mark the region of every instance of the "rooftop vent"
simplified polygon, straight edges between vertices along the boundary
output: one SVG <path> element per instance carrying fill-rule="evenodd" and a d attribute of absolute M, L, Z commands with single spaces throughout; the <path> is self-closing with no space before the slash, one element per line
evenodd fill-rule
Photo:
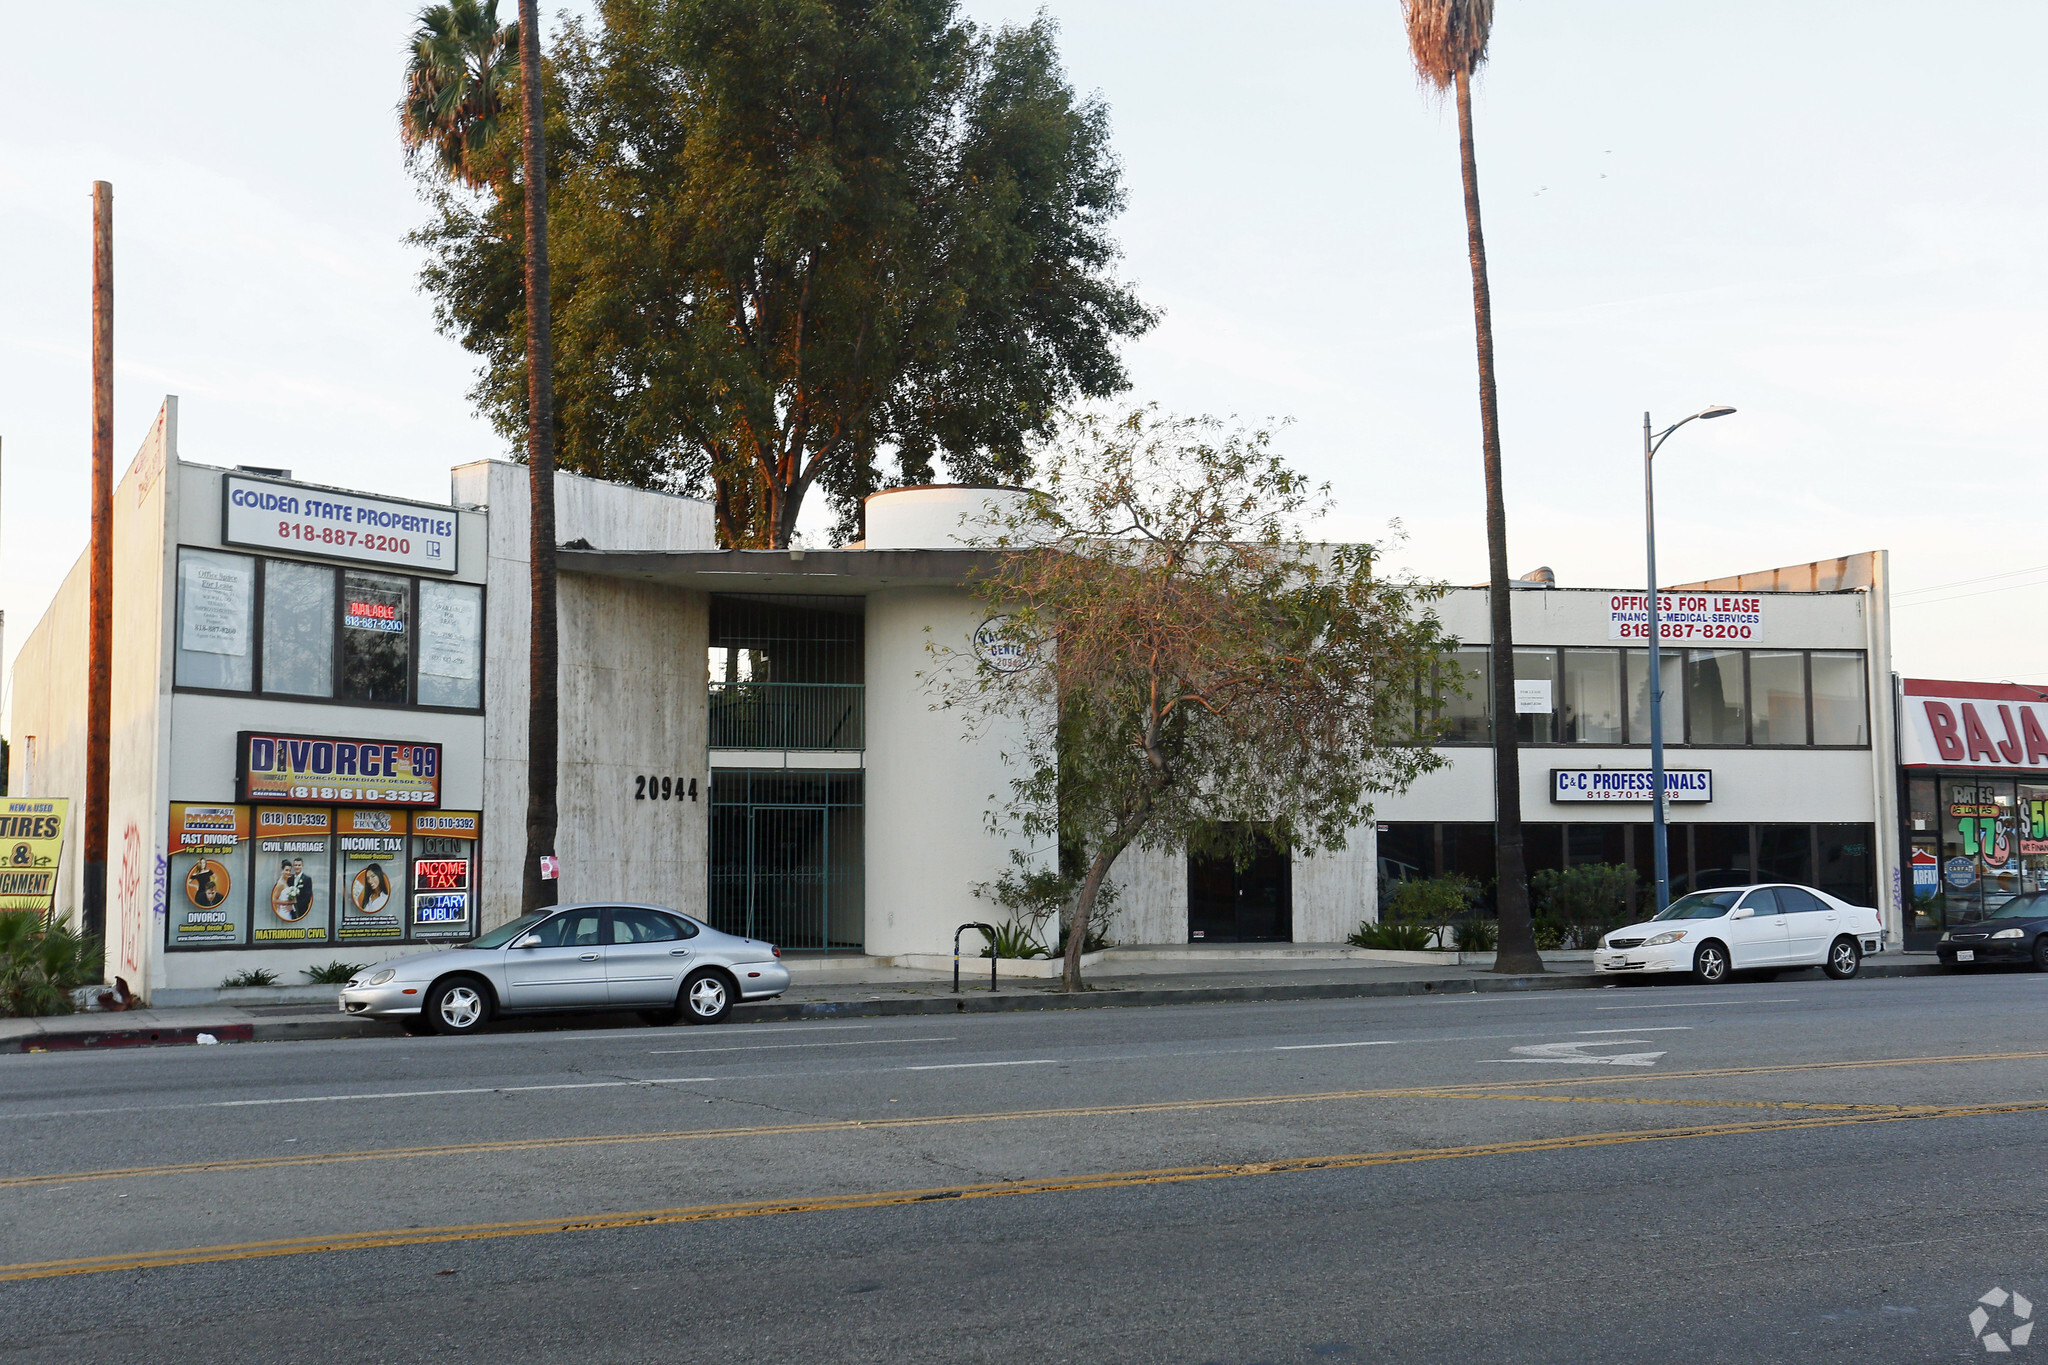
<path fill-rule="evenodd" d="M 1513 581 L 1510 586 L 1520 588 L 1554 588 L 1556 584 L 1555 574 L 1549 566 L 1541 566 Z"/>
<path fill-rule="evenodd" d="M 284 468 L 239 465 L 235 467 L 235 472 L 262 477 L 288 480 L 292 479 L 292 470 Z"/>

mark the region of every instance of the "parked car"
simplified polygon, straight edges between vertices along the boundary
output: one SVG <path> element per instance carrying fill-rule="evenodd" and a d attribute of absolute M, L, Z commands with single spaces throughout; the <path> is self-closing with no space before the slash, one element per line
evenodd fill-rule
<path fill-rule="evenodd" d="M 1612 931 L 1604 937 L 1595 953 L 1596 972 L 1604 974 L 1690 973 L 1697 981 L 1710 984 L 1724 981 L 1732 970 L 1776 971 L 1821 966 L 1831 978 L 1847 979 L 1857 975 L 1864 953 L 1881 951 L 1886 940 L 1881 916 L 1875 908 L 1854 906 L 1809 886 L 1775 884 L 1719 888 L 1691 893 L 1676 900 L 1652 920 Z"/>
<path fill-rule="evenodd" d="M 1943 968 L 1955 969 L 1985 963 L 2032 963 L 2037 969 L 2048 971 L 2048 893 L 2032 893 L 2013 897 L 1990 911 L 1980 920 L 1943 931 L 1935 949 Z"/>
<path fill-rule="evenodd" d="M 788 988 L 790 977 L 775 945 L 724 933 L 680 913 L 653 905 L 579 904 L 523 916 L 463 945 L 391 960 L 361 971 L 340 993 L 340 1008 L 348 1014 L 396 1019 L 413 1031 L 456 1035 L 477 1032 L 496 1015 L 612 1009 L 636 1009 L 651 1023 L 713 1024 L 725 1020 L 736 1001 L 773 998 Z"/>

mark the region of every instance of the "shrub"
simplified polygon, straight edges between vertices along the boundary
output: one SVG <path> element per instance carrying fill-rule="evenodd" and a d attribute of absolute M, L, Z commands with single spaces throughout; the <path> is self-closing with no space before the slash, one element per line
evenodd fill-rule
<path fill-rule="evenodd" d="M 252 968 L 231 974 L 220 983 L 220 989 L 229 989 L 253 987 L 272 987 L 279 984 L 279 979 L 275 973 L 263 968 Z"/>
<path fill-rule="evenodd" d="M 1456 946 L 1459 952 L 1483 953 L 1496 950 L 1498 941 L 1498 927 L 1495 919 L 1475 914 L 1456 922 Z"/>
<path fill-rule="evenodd" d="M 344 984 L 368 964 L 348 964 L 336 960 L 324 965 L 301 969 L 302 974 L 313 984 Z"/>
<path fill-rule="evenodd" d="M 100 982 L 104 976 L 103 953 L 99 941 L 78 935 L 62 925 L 46 925 L 42 913 L 33 911 L 0 912 L 0 1016 L 29 1017 L 72 1012 L 69 993 L 74 987 Z"/>
<path fill-rule="evenodd" d="M 1000 958 L 1021 959 L 1045 958 L 1052 954 L 1034 937 L 1034 926 L 1013 921 L 994 925 L 995 935 L 994 945 L 984 944 L 979 955 L 984 958 L 995 956 Z"/>
<path fill-rule="evenodd" d="M 1455 873 L 1441 876 L 1404 881 L 1395 885 L 1387 898 L 1382 919 L 1420 924 L 1448 924 L 1467 914 L 1478 901 L 1482 891 L 1480 883 Z"/>
<path fill-rule="evenodd" d="M 1389 921 L 1380 923 L 1364 922 L 1346 939 L 1351 946 L 1390 951 L 1427 951 L 1436 935 L 1431 926 L 1424 924 Z"/>
<path fill-rule="evenodd" d="M 1592 947 L 1603 933 L 1625 922 L 1628 902 L 1638 879 L 1633 867 L 1609 864 L 1583 864 L 1563 870 L 1541 870 L 1531 878 L 1533 908 L 1538 918 L 1538 948 L 1545 948 L 1541 932 L 1546 923 L 1554 930 L 1557 943 L 1549 946 Z"/>
<path fill-rule="evenodd" d="M 974 885 L 973 894 L 1008 911 L 1007 923 L 996 925 L 999 945 L 1007 942 L 1020 950 L 998 947 L 999 957 L 1058 957 L 1065 946 L 1069 910 L 1078 896 L 1082 878 L 1055 869 L 1029 866 L 1024 855 L 1012 852 L 1013 866 L 994 882 Z M 1094 952 L 1109 946 L 1107 937 L 1121 892 L 1116 882 L 1105 880 L 1099 889 L 1084 942 L 1085 952 Z M 1049 947 L 1045 941 L 1047 926 L 1055 926 Z"/>

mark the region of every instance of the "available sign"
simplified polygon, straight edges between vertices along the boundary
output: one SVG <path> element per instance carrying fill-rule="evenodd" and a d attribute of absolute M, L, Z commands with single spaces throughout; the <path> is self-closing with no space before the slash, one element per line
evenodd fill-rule
<path fill-rule="evenodd" d="M 19 797 L 0 799 L 0 910 L 26 910 L 47 911 L 53 909 L 68 799 Z"/>
<path fill-rule="evenodd" d="M 2000 768 L 2048 769 L 2048 698 L 2041 690 L 2009 684 L 1990 684 L 1906 679 L 1901 714 L 1902 764 L 1981 769 Z"/>
<path fill-rule="evenodd" d="M 1755 594 L 1728 594 L 1669 592 L 1657 596 L 1660 641 L 1753 641 L 1761 636 L 1763 597 Z M 1612 593 L 1609 604 L 1609 639 L 1648 640 L 1647 594 Z"/>
<path fill-rule="evenodd" d="M 1652 775 L 1649 769 L 1552 769 L 1551 774 L 1551 800 L 1559 803 L 1648 802 L 1652 801 Z M 1673 803 L 1703 803 L 1712 801 L 1712 770 L 1686 770 L 1666 769 L 1664 775 L 1667 800 Z"/>
<path fill-rule="evenodd" d="M 457 568 L 457 517 L 452 508 L 367 497 L 337 490 L 230 474 L 223 478 L 225 503 L 222 539 L 225 543 L 453 574 Z"/>
<path fill-rule="evenodd" d="M 394 804 L 431 807 L 440 803 L 441 745 L 240 731 L 237 742 L 238 799 L 246 802 Z"/>

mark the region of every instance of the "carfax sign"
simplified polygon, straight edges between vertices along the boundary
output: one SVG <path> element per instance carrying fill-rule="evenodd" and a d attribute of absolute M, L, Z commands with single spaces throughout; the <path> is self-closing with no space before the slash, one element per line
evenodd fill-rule
<path fill-rule="evenodd" d="M 369 497 L 343 491 L 230 474 L 223 478 L 225 504 L 222 539 L 229 544 L 450 574 L 457 570 L 457 515 L 452 508 Z"/>
<path fill-rule="evenodd" d="M 394 805 L 433 807 L 440 805 L 442 747 L 438 744 L 247 732 L 237 734 L 237 784 L 239 801 L 269 804 L 300 803 Z"/>
<path fill-rule="evenodd" d="M 1552 769 L 1551 774 L 1551 800 L 1562 803 L 1637 802 L 1649 803 L 1652 799 L 1652 773 L 1647 769 Z M 1666 795 L 1671 803 L 1703 803 L 1712 801 L 1712 770 L 1666 769 L 1664 774 Z"/>

